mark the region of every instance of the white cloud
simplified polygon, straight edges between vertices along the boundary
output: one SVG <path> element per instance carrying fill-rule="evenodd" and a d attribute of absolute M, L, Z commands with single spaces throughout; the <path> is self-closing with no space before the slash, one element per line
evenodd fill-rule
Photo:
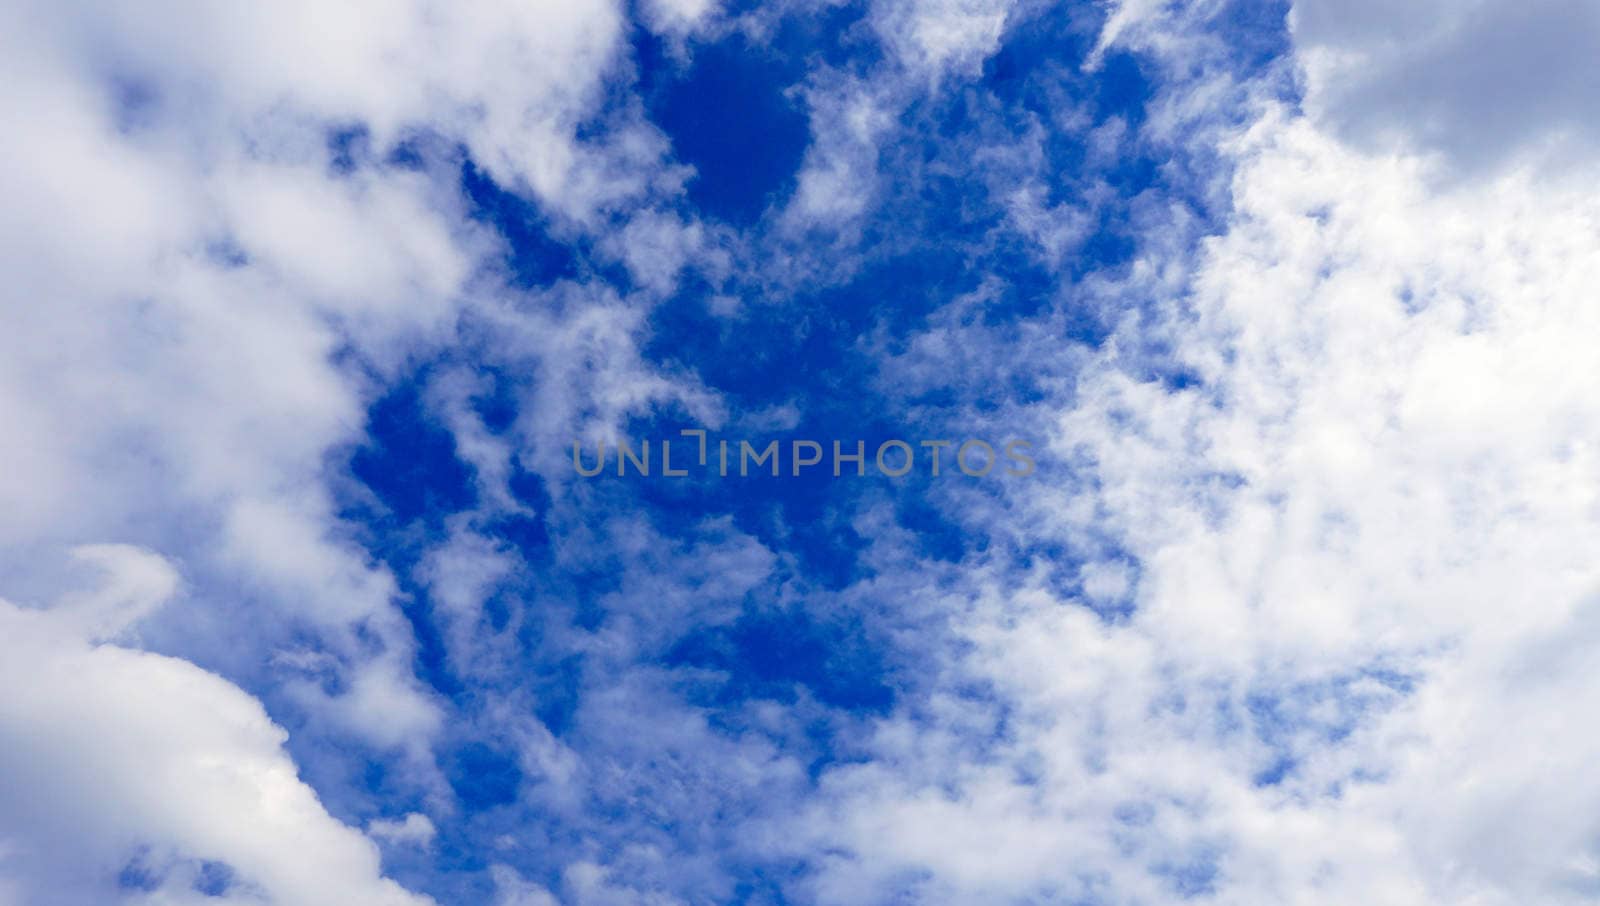
<path fill-rule="evenodd" d="M 615 881 L 606 869 L 592 862 L 578 862 L 568 867 L 561 877 L 565 900 L 559 900 L 545 888 L 524 880 L 510 867 L 496 866 L 492 871 L 496 887 L 495 906 L 556 906 L 563 902 L 578 906 L 681 906 L 682 900 L 662 893 L 640 890 Z"/>
<path fill-rule="evenodd" d="M 1600 56 L 1600 8 L 1588 0 L 1430 0 L 1401 4 L 1331 0 L 1296 0 L 1291 18 L 1297 53 L 1307 72 L 1308 108 L 1342 136 L 1374 149 L 1397 148 L 1442 153 L 1450 166 L 1468 177 L 1510 162 L 1556 165 L 1561 170 L 1592 156 L 1599 135 L 1600 93 L 1595 87 L 1592 61 Z"/>
<path fill-rule="evenodd" d="M 805 93 L 813 138 L 797 177 L 796 191 L 784 213 L 784 223 L 789 229 L 802 232 L 816 226 L 832 228 L 848 224 L 868 210 L 878 191 L 879 144 L 890 129 L 896 104 L 887 87 L 856 79 L 836 76 L 822 79 Z"/>
<path fill-rule="evenodd" d="M 413 812 L 406 815 L 403 819 L 387 820 L 374 820 L 368 823 L 367 834 L 371 837 L 394 844 L 428 847 L 437 834 L 437 829 L 431 820 L 425 815 Z"/>
<path fill-rule="evenodd" d="M 91 902 L 196 902 L 193 886 L 201 863 L 223 863 L 232 875 L 226 894 L 210 901 L 296 904 L 425 904 L 432 900 L 410 894 L 380 876 L 378 849 L 358 832 L 329 817 L 282 748 L 286 735 L 250 696 L 220 678 L 181 660 L 94 642 L 108 624 L 82 625 L 86 600 L 96 612 L 128 621 L 149 610 L 175 586 L 173 569 L 150 552 L 121 546 L 99 546 L 79 551 L 105 573 L 95 590 L 42 611 L 0 603 L 0 737 L 0 772 L 8 779 L 0 793 L 0 869 L 15 901 L 41 905 Z M 129 870 L 138 874 L 145 893 L 118 888 Z"/>
<path fill-rule="evenodd" d="M 681 38 L 694 33 L 707 25 L 709 20 L 713 20 L 721 7 L 717 0 L 648 0 L 643 7 L 645 21 L 652 30 L 660 34 Z"/>
<path fill-rule="evenodd" d="M 180 581 L 177 571 L 164 559 L 147 551 L 126 545 L 101 544 L 79 546 L 71 552 L 75 561 L 98 568 L 102 579 L 93 590 L 67 593 L 53 608 L 58 619 L 73 624 L 86 639 L 96 642 L 114 639 L 169 600 L 178 590 Z"/>
<path fill-rule="evenodd" d="M 525 880 L 513 869 L 508 866 L 497 865 L 490 868 L 496 891 L 495 906 L 560 906 L 559 902 L 546 888 Z"/>
<path fill-rule="evenodd" d="M 42 61 L 142 81 L 178 110 L 160 110 L 155 116 L 190 115 L 198 105 L 226 111 L 212 138 L 226 141 L 233 130 L 258 130 L 285 114 L 306 118 L 308 124 L 358 121 L 370 126 L 380 147 L 387 147 L 411 127 L 429 127 L 464 141 L 502 183 L 524 185 L 559 209 L 583 218 L 634 180 L 603 160 L 606 149 L 578 143 L 573 130 L 600 90 L 600 79 L 617 50 L 624 22 L 615 3 L 499 2 L 470 6 L 419 0 L 398 5 L 358 2 L 331 13 L 317 3 L 299 2 L 228 14 L 202 3 L 174 0 L 158 5 L 114 3 L 82 8 L 19 5 L 9 29 L 17 43 L 15 63 Z M 278 131 L 257 148 L 268 152 L 304 146 L 305 137 Z"/>
<path fill-rule="evenodd" d="M 691 263 L 704 265 L 712 263 L 702 260 L 708 250 L 703 228 L 696 222 L 685 222 L 679 217 L 654 211 L 643 211 L 633 217 L 623 229 L 609 237 L 605 245 L 606 252 L 625 263 L 635 281 L 652 292 L 668 296 L 676 287 L 680 272 Z"/>
<path fill-rule="evenodd" d="M 976 75 L 985 60 L 997 50 L 1009 16 L 1015 5 L 1014 0 L 896 0 L 876 5 L 873 14 L 875 25 L 886 46 L 907 69 L 935 84 L 950 76 L 965 78 Z"/>
<path fill-rule="evenodd" d="M 1445 194 L 1427 192 L 1414 162 L 1367 157 L 1342 148 L 1301 121 L 1267 118 L 1242 147 L 1233 230 L 1210 248 L 1192 301 L 1199 321 L 1184 343 L 1219 406 L 1161 403 L 1148 418 L 1170 420 L 1172 438 L 1209 469 L 1242 477 L 1239 489 L 1210 495 L 1218 507 L 1209 525 L 1182 484 L 1141 504 L 1129 524 L 1175 526 L 1187 512 L 1189 542 L 1169 537 L 1147 557 L 1149 622 L 1190 645 L 1185 660 L 1322 675 L 1390 662 L 1426 676 L 1418 702 L 1377 723 L 1378 742 L 1317 780 L 1350 783 L 1349 805 L 1320 800 L 1327 822 L 1371 821 L 1404 841 L 1388 871 L 1409 877 L 1418 901 L 1577 902 L 1584 896 L 1564 873 L 1593 854 L 1587 781 L 1572 767 L 1533 768 L 1491 737 L 1513 700 L 1524 699 L 1524 730 L 1566 763 L 1600 741 L 1552 731 L 1567 703 L 1592 699 L 1588 682 L 1551 663 L 1533 669 L 1552 696 L 1542 700 L 1513 691 L 1504 667 L 1549 636 L 1584 632 L 1583 605 L 1600 582 L 1587 551 L 1600 536 L 1600 479 L 1592 448 L 1600 413 L 1588 389 L 1600 374 L 1584 339 L 1599 329 L 1587 289 L 1600 274 L 1596 203 L 1589 194 L 1509 178 Z M 1479 784 L 1533 795 L 1508 825 L 1474 789 Z M 1548 829 L 1539 850 L 1493 851 L 1504 826 Z M 1162 488 L 1153 474 L 1101 457 L 1121 487 Z M 1426 792 L 1439 765 L 1471 762 L 1476 780 Z M 1460 831 L 1444 843 L 1426 815 L 1452 814 Z M 1533 792 L 1553 772 L 1569 795 Z M 1385 780 L 1365 785 L 1338 771 L 1363 772 Z M 1480 866 L 1464 877 L 1451 874 L 1451 864 Z M 1337 867 L 1340 852 L 1329 847 L 1320 856 Z"/>

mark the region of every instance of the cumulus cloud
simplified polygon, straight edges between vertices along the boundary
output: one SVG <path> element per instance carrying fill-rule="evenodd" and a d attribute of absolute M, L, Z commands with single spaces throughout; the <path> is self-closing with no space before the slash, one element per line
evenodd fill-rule
<path fill-rule="evenodd" d="M 251 695 L 185 661 L 98 642 L 97 638 L 146 614 L 173 590 L 175 572 L 160 557 L 134 547 L 101 545 L 77 551 L 103 573 L 89 591 L 39 611 L 0 600 L 0 734 L 6 738 L 0 768 L 8 779 L 0 796 L 0 863 L 13 901 L 40 905 L 97 902 L 227 902 L 399 904 L 430 904 L 380 876 L 378 849 L 359 833 L 329 816 L 282 748 L 286 736 Z M 91 625 L 81 620 L 89 610 L 98 617 Z"/>
<path fill-rule="evenodd" d="M 1451 167 L 1469 177 L 1513 162 L 1568 166 L 1593 157 L 1600 104 L 1592 62 L 1600 53 L 1600 9 L 1585 0 L 1430 2 L 1395 4 L 1296 0 L 1290 19 L 1300 61 L 1306 69 L 1309 108 L 1342 136 L 1374 149 L 1400 148 L 1442 154 Z"/>
<path fill-rule="evenodd" d="M 1588 449 L 1600 415 L 1581 388 L 1598 376 L 1580 338 L 1596 330 L 1582 287 L 1594 278 L 1596 209 L 1591 197 L 1510 178 L 1444 195 L 1427 192 L 1414 161 L 1374 159 L 1341 147 L 1303 121 L 1268 118 L 1244 141 L 1233 230 L 1209 249 L 1193 301 L 1199 324 L 1186 346 L 1208 389 L 1140 407 L 1124 388 L 1115 395 L 1145 415 L 1148 442 L 1187 448 L 1206 472 L 1233 477 L 1194 504 L 1193 483 L 1145 500 L 1132 524 L 1165 526 L 1166 538 L 1148 556 L 1146 614 L 1214 667 L 1284 670 L 1310 676 L 1397 671 L 1423 678 L 1417 701 L 1375 720 L 1348 751 L 1311 758 L 1306 790 L 1345 790 L 1343 797 L 1312 800 L 1330 825 L 1370 821 L 1403 842 L 1379 876 L 1403 879 L 1411 901 L 1576 902 L 1587 896 L 1578 867 L 1592 859 L 1592 828 L 1566 819 L 1568 798 L 1535 792 L 1536 770 L 1478 734 L 1503 721 L 1508 701 L 1521 698 L 1533 727 L 1592 697 L 1588 683 L 1531 654 L 1555 635 L 1583 636 L 1597 575 L 1583 553 L 1600 529 L 1592 503 L 1600 491 Z M 1471 791 L 1476 784 L 1527 791 L 1515 826 L 1551 828 L 1540 850 L 1497 850 L 1504 806 Z M 1565 691 L 1542 701 L 1524 692 L 1505 666 L 1509 659 Z M 1475 785 L 1432 787 L 1439 765 L 1474 763 Z M 1395 897 L 1353 869 L 1338 876 L 1363 898 Z M 1137 456 L 1112 467 L 1146 492 L 1163 484 L 1139 469 Z M 1470 829 L 1441 841 L 1435 817 L 1443 810 Z M 1583 751 L 1587 740 L 1544 737 L 1551 750 Z M 1587 781 L 1571 772 L 1562 784 L 1581 797 Z M 1463 877 L 1446 868 L 1455 864 L 1480 866 Z M 1339 850 L 1328 849 L 1323 864 L 1339 865 Z"/>

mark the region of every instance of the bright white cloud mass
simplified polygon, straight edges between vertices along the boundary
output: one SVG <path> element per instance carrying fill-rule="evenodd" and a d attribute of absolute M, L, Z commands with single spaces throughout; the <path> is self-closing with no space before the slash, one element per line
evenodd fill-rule
<path fill-rule="evenodd" d="M 1127 904 L 1581 904 L 1600 898 L 1600 520 L 1600 80 L 1600 10 L 1589 0 L 1430 2 L 825 2 L 84 4 L 0 0 L 0 263 L 0 906 L 107 904 Z M 693 460 L 687 427 L 730 438 L 1029 440 L 1039 469 L 1028 477 L 792 475 L 580 478 L 571 444 L 650 438 Z"/>

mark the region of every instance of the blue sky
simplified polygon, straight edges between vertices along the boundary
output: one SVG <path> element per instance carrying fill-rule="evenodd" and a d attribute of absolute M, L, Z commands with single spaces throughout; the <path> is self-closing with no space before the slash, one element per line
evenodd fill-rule
<path fill-rule="evenodd" d="M 1600 896 L 1600 736 L 1591 732 L 1600 520 L 1599 312 L 1589 299 L 1600 270 L 1592 66 L 1600 24 L 1588 0 L 1383 3 L 920 0 L 853 2 L 283 3 L 240 12 L 182 0 L 76 9 L 0 0 L 0 74 L 7 78 L 0 404 L 0 906 L 220 903 L 545 906 L 712 904 L 1579 904 Z M 779 443 L 780 474 L 716 475 L 717 440 Z M 616 474 L 617 441 L 652 443 L 653 474 Z M 881 475 L 873 451 L 899 438 L 915 453 L 909 475 Z M 993 446 L 997 470 L 969 476 L 954 458 L 967 439 Z M 860 443 L 867 475 L 832 475 L 832 445 Z M 611 455 L 600 476 L 578 474 L 573 447 Z M 816 441 L 823 463 L 796 473 L 794 440 Z M 1009 442 L 1025 442 L 1033 468 L 1006 473 Z M 688 429 L 707 431 L 713 464 L 699 468 Z M 951 440 L 936 476 L 921 442 Z M 689 475 L 660 474 L 663 440 Z"/>

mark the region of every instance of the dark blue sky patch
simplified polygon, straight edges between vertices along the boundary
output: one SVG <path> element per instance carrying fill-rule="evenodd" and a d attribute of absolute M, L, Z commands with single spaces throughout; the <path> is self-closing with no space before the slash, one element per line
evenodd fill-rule
<path fill-rule="evenodd" d="M 399 581 L 402 593 L 400 608 L 411 627 L 417 645 L 415 675 L 430 687 L 448 698 L 458 701 L 469 692 L 466 683 L 451 670 L 447 648 L 441 628 L 437 622 L 431 600 L 420 585 L 407 576 L 402 576 Z"/>
<path fill-rule="evenodd" d="M 1060 284 L 1060 277 L 1038 263 L 1027 248 L 1016 242 L 1003 240 L 996 243 L 991 254 L 997 266 L 992 273 L 1004 280 L 997 299 L 982 308 L 982 321 L 989 326 L 1000 326 L 1039 316 L 1048 310 L 1056 300 Z"/>
<path fill-rule="evenodd" d="M 459 801 L 468 812 L 478 812 L 516 802 L 523 775 L 514 755 L 480 742 L 463 745 L 448 757 L 445 766 L 447 778 Z"/>
<path fill-rule="evenodd" d="M 895 501 L 897 523 L 913 533 L 919 555 L 927 559 L 951 563 L 958 562 L 974 550 L 974 546 L 982 540 L 970 536 L 966 527 L 953 519 L 938 505 L 926 496 L 926 491 L 913 489 L 897 497 Z"/>
<path fill-rule="evenodd" d="M 1026 19 L 1013 23 L 1003 36 L 1001 47 L 984 62 L 983 83 L 985 89 L 1008 103 L 1022 103 L 1034 110 L 1048 109 L 1046 99 L 1037 95 L 1029 97 L 1028 92 L 1047 91 L 1057 77 L 1053 75 L 1042 81 L 1039 77 L 1042 72 L 1054 68 L 1070 72 L 1080 70 L 1096 41 L 1103 23 L 1101 11 L 1083 2 L 1056 5 Z M 1045 106 L 1033 106 L 1045 101 Z"/>
<path fill-rule="evenodd" d="M 550 534 L 545 520 L 539 516 L 514 513 L 486 518 L 479 529 L 486 535 L 507 544 L 525 560 L 532 562 L 544 562 L 549 552 Z"/>
<path fill-rule="evenodd" d="M 130 891 L 152 892 L 158 889 L 161 885 L 165 872 L 151 865 L 148 849 L 140 848 L 118 872 L 117 883 L 120 889 Z"/>
<path fill-rule="evenodd" d="M 545 481 L 540 475 L 525 468 L 520 460 L 513 456 L 512 467 L 507 481 L 509 490 L 518 503 L 537 514 L 547 513 L 552 505 L 552 499 Z M 518 547 L 525 547 L 532 543 L 542 544 L 548 540 L 542 521 L 536 517 L 527 517 L 537 524 L 537 539 L 528 533 L 534 531 L 535 526 L 518 525 L 515 530 L 523 535 L 518 540 Z"/>
<path fill-rule="evenodd" d="M 687 636 L 667 655 L 666 664 L 716 670 L 727 675 L 716 701 L 725 706 L 758 697 L 793 704 L 797 689 L 803 687 L 825 704 L 855 712 L 885 713 L 894 703 L 894 691 L 889 684 L 883 662 L 858 626 L 845 622 L 820 622 L 800 609 L 747 613 L 730 627 L 702 629 Z"/>
<path fill-rule="evenodd" d="M 1063 309 L 1062 328 L 1062 339 L 1069 342 L 1097 348 L 1109 338 L 1112 328 L 1109 318 L 1100 312 L 1087 306 L 1070 306 Z"/>
<path fill-rule="evenodd" d="M 744 288 L 752 298 L 735 321 L 719 319 L 706 310 L 705 289 L 696 287 L 658 307 L 651 317 L 651 333 L 643 353 L 674 369 L 691 370 L 743 412 L 795 403 L 811 418 L 828 422 L 830 437 L 839 437 L 847 426 L 859 429 L 870 422 L 891 430 L 887 419 L 866 417 L 863 403 L 877 366 L 864 343 L 875 336 L 902 337 L 923 326 L 928 313 L 977 286 L 980 276 L 971 271 L 965 258 L 920 248 L 878 257 L 864 266 L 848 283 L 801 293 L 783 300 L 762 300 L 759 287 Z"/>
<path fill-rule="evenodd" d="M 371 156 L 371 133 L 363 123 L 330 128 L 327 132 L 326 140 L 330 171 L 337 175 L 349 175 Z"/>
<path fill-rule="evenodd" d="M 853 441 L 860 438 L 871 456 L 878 437 L 892 436 L 863 421 L 860 411 L 844 412 L 813 397 L 808 404 L 823 414 L 807 418 L 791 430 L 719 433 L 708 439 L 708 464 L 700 468 L 696 439 L 677 435 L 680 429 L 696 426 L 678 418 L 633 419 L 627 428 L 632 450 L 637 454 L 642 440 L 651 440 L 652 476 L 638 476 L 630 464 L 627 477 L 616 477 L 617 451 L 610 447 L 607 473 L 589 480 L 633 491 L 653 525 L 667 537 L 687 537 L 708 519 L 731 515 L 735 528 L 755 538 L 769 549 L 796 556 L 808 581 L 821 589 L 838 589 L 862 577 L 857 555 L 866 543 L 849 523 L 855 504 L 870 483 L 882 479 L 851 474 L 847 463 L 838 478 L 833 475 L 832 440 L 839 439 L 842 452 L 854 454 Z M 770 459 L 740 475 L 742 439 L 758 454 L 776 442 L 780 468 L 774 477 Z M 794 473 L 794 442 L 803 439 L 815 440 L 822 448 L 822 461 Z M 660 475 L 662 440 L 670 441 L 675 467 L 688 467 L 691 476 L 670 479 Z M 728 476 L 720 476 L 721 440 L 728 440 Z"/>
<path fill-rule="evenodd" d="M 970 254 L 977 249 L 963 246 L 966 240 L 977 240 L 990 223 L 986 217 L 984 223 L 973 225 L 951 222 L 938 244 L 930 243 L 872 261 L 848 285 L 824 292 L 818 299 L 830 317 L 827 322 L 835 342 L 853 345 L 870 329 L 882 327 L 894 338 L 923 327 L 929 314 L 979 286 L 987 274 L 975 271 Z M 942 189 L 965 193 L 955 182 L 939 178 L 934 181 Z"/>
<path fill-rule="evenodd" d="M 406 170 L 419 171 L 425 168 L 428 161 L 423 147 L 431 141 L 435 141 L 438 137 L 430 135 L 411 135 L 403 138 L 390 148 L 383 158 L 384 165 Z"/>
<path fill-rule="evenodd" d="M 1187 390 L 1203 387 L 1203 379 L 1197 372 L 1184 367 L 1180 366 L 1161 371 L 1157 377 L 1169 393 L 1177 393 Z"/>
<path fill-rule="evenodd" d="M 1153 86 L 1145 76 L 1138 57 L 1128 52 L 1113 52 L 1105 55 L 1097 78 L 1095 99 L 1098 119 L 1103 120 L 1113 116 L 1120 117 L 1132 126 L 1140 125 L 1145 120 L 1145 105 L 1153 94 Z"/>
<path fill-rule="evenodd" d="M 427 412 L 422 402 L 421 376 L 395 385 L 368 409 L 367 443 L 355 451 L 350 460 L 350 471 L 375 497 L 382 509 L 371 518 L 395 529 L 419 521 L 436 528 L 446 515 L 472 508 L 477 503 L 472 469 L 457 458 L 453 435 Z"/>
<path fill-rule="evenodd" d="M 771 52 L 786 63 L 786 72 L 791 80 L 798 79 L 806 71 L 814 71 L 827 67 L 863 74 L 880 64 L 884 58 L 882 46 L 867 21 L 868 4 L 862 0 L 848 0 L 819 8 L 795 7 L 799 11 L 783 18 L 768 45 Z M 752 1 L 740 5 L 751 7 L 759 5 Z"/>
<path fill-rule="evenodd" d="M 1121 158 L 1105 175 L 1106 181 L 1117 190 L 1121 198 L 1130 199 L 1155 186 L 1160 178 L 1160 160 L 1145 153 L 1139 153 Z"/>
<path fill-rule="evenodd" d="M 480 367 L 477 371 L 478 376 L 487 382 L 487 389 L 473 396 L 472 401 L 473 410 L 483 422 L 486 429 L 495 434 L 504 434 L 512 428 L 518 416 L 519 401 L 518 396 L 521 387 L 518 382 L 500 370 Z"/>
<path fill-rule="evenodd" d="M 1277 754 L 1269 764 L 1252 775 L 1252 785 L 1259 787 L 1269 787 L 1278 785 L 1291 775 L 1298 763 L 1297 759 L 1287 754 Z"/>
<path fill-rule="evenodd" d="M 781 198 L 792 186 L 809 139 L 808 120 L 798 101 L 785 95 L 798 73 L 761 47 L 751 45 L 737 35 L 716 44 L 694 47 L 688 72 L 676 72 L 676 64 L 661 52 L 655 39 L 640 32 L 634 40 L 640 71 L 640 84 L 650 119 L 669 136 L 677 159 L 696 168 L 696 175 L 687 186 L 690 201 L 711 217 L 742 225 L 757 220 L 770 203 Z"/>
<path fill-rule="evenodd" d="M 445 518 L 474 509 L 479 504 L 473 469 L 457 457 L 454 437 L 427 409 L 422 399 L 429 371 L 425 369 L 392 387 L 368 409 L 367 441 L 349 456 L 349 477 L 355 484 L 338 485 L 341 517 L 375 561 L 388 566 L 398 582 L 400 610 L 409 622 L 417 643 L 416 675 L 444 695 L 454 698 L 464 691 L 460 678 L 452 674 L 442 633 L 435 621 L 431 599 L 413 573 L 430 547 L 446 538 Z M 542 524 L 522 527 L 531 550 L 545 541 Z"/>
<path fill-rule="evenodd" d="M 570 656 L 544 664 L 534 683 L 535 714 L 551 733 L 559 737 L 571 730 L 578 706 L 582 688 L 582 660 L 576 656 Z"/>
<path fill-rule="evenodd" d="M 1112 223 L 1102 222 L 1101 226 L 1084 244 L 1082 257 L 1074 269 L 1086 274 L 1097 271 L 1116 269 L 1131 262 L 1137 250 L 1136 240 L 1123 229 Z"/>
<path fill-rule="evenodd" d="M 224 897 L 235 883 L 235 873 L 232 867 L 225 863 L 216 861 L 203 861 L 200 865 L 193 886 L 195 891 L 207 897 Z"/>

